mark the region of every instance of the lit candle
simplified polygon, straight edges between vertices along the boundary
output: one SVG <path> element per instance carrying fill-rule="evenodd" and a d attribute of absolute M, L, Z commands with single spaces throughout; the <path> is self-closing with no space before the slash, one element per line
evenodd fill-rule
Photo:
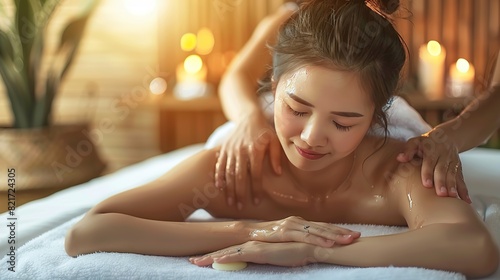
<path fill-rule="evenodd" d="M 446 54 L 445 49 L 436 41 L 429 41 L 426 45 L 422 45 L 419 50 L 419 87 L 422 92 L 429 97 L 435 99 L 443 97 L 444 89 L 443 83 L 444 79 L 444 65 Z"/>
<path fill-rule="evenodd" d="M 475 68 L 466 60 L 460 57 L 457 62 L 451 65 L 450 69 L 448 94 L 453 97 L 465 97 L 473 95 L 474 91 L 474 86 Z"/>
<path fill-rule="evenodd" d="M 198 55 L 190 55 L 185 59 L 183 63 L 179 64 L 176 70 L 176 75 L 177 83 L 192 82 L 205 82 L 207 73 L 207 69 L 202 60 Z"/>
<path fill-rule="evenodd" d="M 177 98 L 182 99 L 189 99 L 193 98 L 202 97 L 210 94 L 213 90 L 210 85 L 206 83 L 207 72 L 207 68 L 204 64 L 201 58 L 197 55 L 191 55 L 186 58 L 184 62 L 177 67 L 176 72 L 176 77 L 177 83 L 174 88 L 174 94 Z"/>

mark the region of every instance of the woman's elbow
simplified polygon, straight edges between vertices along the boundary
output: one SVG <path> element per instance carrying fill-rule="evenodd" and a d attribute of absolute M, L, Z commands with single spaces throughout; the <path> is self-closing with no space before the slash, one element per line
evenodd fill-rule
<path fill-rule="evenodd" d="M 498 270 L 500 262 L 500 254 L 499 249 L 497 245 L 495 242 L 491 242 L 485 250 L 486 253 L 484 257 L 484 266 L 483 268 L 485 272 L 483 273 L 486 274 L 481 277 L 490 275 L 494 273 Z"/>
<path fill-rule="evenodd" d="M 93 252 L 90 248 L 94 246 L 89 246 L 89 244 L 93 244 L 92 241 L 92 236 L 95 234 L 92 229 L 96 227 L 92 224 L 94 223 L 94 217 L 96 214 L 91 215 L 87 214 L 83 219 L 71 227 L 66 234 L 64 244 L 65 250 L 68 255 L 74 257 L 84 254 Z"/>
<path fill-rule="evenodd" d="M 476 278 L 477 277 L 485 277 L 490 275 L 496 272 L 499 266 L 500 260 L 500 256 L 499 249 L 497 245 L 489 233 L 485 233 L 482 235 L 476 236 L 475 245 L 475 252 L 471 252 L 469 256 L 472 264 L 471 273 L 468 273 L 468 276 Z"/>
<path fill-rule="evenodd" d="M 66 253 L 71 257 L 75 257 L 80 254 L 79 253 L 78 243 L 77 238 L 77 230 L 73 226 L 66 234 L 64 244 Z"/>

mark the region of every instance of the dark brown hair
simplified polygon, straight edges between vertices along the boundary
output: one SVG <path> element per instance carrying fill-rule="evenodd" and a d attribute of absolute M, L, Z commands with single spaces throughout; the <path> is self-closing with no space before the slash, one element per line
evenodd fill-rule
<path fill-rule="evenodd" d="M 401 72 L 406 59 L 405 44 L 388 18 L 390 14 L 397 10 L 399 6 L 399 0 L 309 0 L 302 3 L 299 10 L 290 17 L 282 26 L 278 34 L 276 45 L 271 47 L 274 54 L 272 74 L 273 80 L 277 82 L 283 74 L 306 65 L 316 65 L 342 71 L 351 71 L 359 73 L 362 86 L 371 97 L 375 106 L 374 121 L 383 127 L 387 137 L 387 119 L 384 108 L 395 94 L 399 84 Z M 262 84 L 261 91 L 270 91 L 271 82 Z"/>

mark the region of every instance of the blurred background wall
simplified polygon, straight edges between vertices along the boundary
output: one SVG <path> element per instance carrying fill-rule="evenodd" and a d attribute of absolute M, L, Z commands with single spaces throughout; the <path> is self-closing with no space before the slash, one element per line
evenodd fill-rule
<path fill-rule="evenodd" d="M 196 33 L 205 27 L 213 34 L 214 44 L 209 53 L 200 55 L 207 68 L 207 81 L 216 86 L 225 67 L 250 36 L 257 23 L 264 17 L 273 12 L 285 1 L 277 0 L 102 0 L 87 28 L 80 54 L 57 99 L 54 119 L 56 123 L 79 121 L 91 121 L 95 129 L 87 133 L 101 146 L 103 156 L 109 163 L 109 172 L 160 153 L 159 124 L 160 97 L 150 94 L 150 82 L 158 76 L 167 81 L 169 93 L 175 80 L 176 68 L 194 51 L 181 50 L 180 39 L 186 33 Z M 476 66 L 476 85 L 484 84 L 486 74 L 494 56 L 500 48 L 500 0 L 402 0 L 402 9 L 395 20 L 398 29 L 408 45 L 411 56 L 406 69 L 409 82 L 415 79 L 418 63 L 418 48 L 430 40 L 438 40 L 447 51 L 445 70 L 461 56 Z M 51 28 L 58 34 L 59 23 L 74 12 L 80 0 L 67 0 Z M 8 103 L 4 94 L 0 93 L 0 124 L 7 126 L 11 118 Z M 55 35 L 51 42 L 54 46 L 57 42 Z"/>

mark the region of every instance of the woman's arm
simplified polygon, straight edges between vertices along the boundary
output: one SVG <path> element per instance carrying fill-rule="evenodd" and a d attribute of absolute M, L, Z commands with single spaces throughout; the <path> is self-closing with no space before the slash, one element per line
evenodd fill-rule
<path fill-rule="evenodd" d="M 420 179 L 420 164 L 412 162 L 405 164 L 401 164 L 390 183 L 392 190 L 387 199 L 397 199 L 398 209 L 394 211 L 400 211 L 408 223 L 409 231 L 404 233 L 382 236 L 361 238 L 351 245 L 332 248 L 316 248 L 315 255 L 319 261 L 352 266 L 413 266 L 461 272 L 470 277 L 486 276 L 494 272 L 497 268 L 499 261 L 499 254 L 497 246 L 489 232 L 472 207 L 463 201 L 451 198 L 438 197 L 432 189 L 423 188 Z"/>
<path fill-rule="evenodd" d="M 196 209 L 225 207 L 224 197 L 213 185 L 213 179 L 210 175 L 215 162 L 215 151 L 203 151 L 176 166 L 160 178 L 148 184 L 116 195 L 100 203 L 92 209 L 67 233 L 65 245 L 67 253 L 72 256 L 99 251 L 125 252 L 156 255 L 187 255 L 214 250 L 227 246 L 247 241 L 248 233 L 243 233 L 240 222 L 214 223 L 187 223 L 183 221 Z"/>
<path fill-rule="evenodd" d="M 222 263 L 242 261 L 288 266 L 294 266 L 317 262 L 360 267 L 383 267 L 387 266 L 408 267 L 418 267 L 459 272 L 471 277 L 479 277 L 492 274 L 498 268 L 499 254 L 497 246 L 483 223 L 472 208 L 465 202 L 452 198 L 438 198 L 432 189 L 423 188 L 420 182 L 420 165 L 402 164 L 390 183 L 392 189 L 384 198 L 393 204 L 394 211 L 399 211 L 408 223 L 409 231 L 398 234 L 358 238 L 352 244 L 335 246 L 331 248 L 321 247 L 303 243 L 291 242 L 281 243 L 249 242 L 223 249 L 199 258 L 191 259 L 196 265 L 207 265 L 215 261 Z"/>
<path fill-rule="evenodd" d="M 160 178 L 148 184 L 113 196 L 100 203 L 88 212 L 83 219 L 70 229 L 66 236 L 65 244 L 66 252 L 72 256 L 100 251 L 115 252 L 123 252 L 152 255 L 183 256 L 205 253 L 252 240 L 259 240 L 267 242 L 302 242 L 325 246 L 332 246 L 334 242 L 338 244 L 347 244 L 359 237 L 359 233 L 322 223 L 309 222 L 293 217 L 275 221 L 257 223 L 246 221 L 214 222 L 185 222 L 186 218 L 198 209 L 204 209 L 211 213 L 226 214 L 233 217 L 231 209 L 224 203 L 225 195 L 214 186 L 212 177 L 216 150 L 207 150 L 189 158 L 175 167 Z M 303 227 L 306 222 L 310 225 L 311 230 L 305 235 Z M 257 208 L 249 211 L 259 211 Z M 244 217 L 249 217 L 249 212 Z"/>

